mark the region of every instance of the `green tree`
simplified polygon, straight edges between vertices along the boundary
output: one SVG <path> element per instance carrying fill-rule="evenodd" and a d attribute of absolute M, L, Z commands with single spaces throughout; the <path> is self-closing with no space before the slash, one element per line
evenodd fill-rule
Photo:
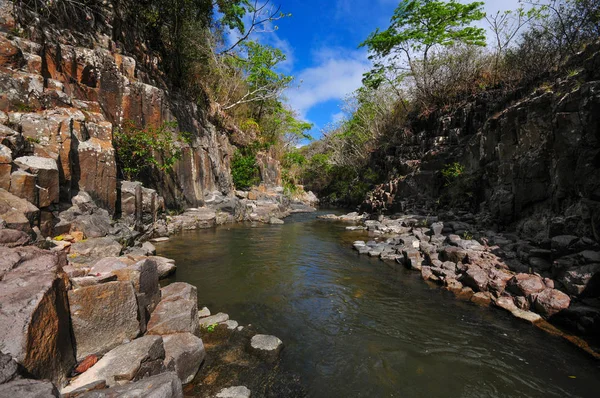
<path fill-rule="evenodd" d="M 425 94 L 429 94 L 431 90 L 430 55 L 437 47 L 447 47 L 459 44 L 486 46 L 484 29 L 468 25 L 485 17 L 482 1 L 462 4 L 454 0 L 447 1 L 427 0 L 404 0 L 397 7 L 391 19 L 391 24 L 384 32 L 377 29 L 359 46 L 367 47 L 370 53 L 370 59 L 374 60 L 374 68 L 365 75 L 364 83 L 375 88 L 385 81 L 396 83 L 408 76 L 413 77 L 418 90 Z M 392 78 L 387 77 L 391 71 Z"/>

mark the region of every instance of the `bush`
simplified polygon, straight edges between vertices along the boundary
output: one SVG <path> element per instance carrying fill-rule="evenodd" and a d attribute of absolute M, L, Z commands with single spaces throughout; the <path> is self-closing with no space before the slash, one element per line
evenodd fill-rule
<path fill-rule="evenodd" d="M 139 128 L 132 120 L 127 120 L 120 129 L 115 132 L 113 141 L 116 151 L 119 165 L 124 178 L 128 180 L 139 179 L 143 173 L 155 169 L 170 173 L 177 160 L 181 158 L 182 153 L 181 146 L 191 141 L 191 134 L 182 132 L 176 134 L 177 122 L 165 122 L 156 127 Z"/>
<path fill-rule="evenodd" d="M 252 154 L 245 155 L 238 151 L 234 155 L 231 166 L 231 172 L 234 183 L 237 189 L 245 190 L 260 183 L 259 169 L 254 155 Z"/>

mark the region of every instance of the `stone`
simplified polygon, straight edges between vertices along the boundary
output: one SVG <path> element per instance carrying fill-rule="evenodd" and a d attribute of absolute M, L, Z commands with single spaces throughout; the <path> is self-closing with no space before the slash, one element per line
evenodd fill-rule
<path fill-rule="evenodd" d="M 59 201 L 59 175 L 58 166 L 56 160 L 37 156 L 25 156 L 14 159 L 14 163 L 22 169 L 37 176 L 36 184 L 38 188 L 38 203 L 36 203 L 40 208 L 49 206 Z"/>
<path fill-rule="evenodd" d="M 483 306 L 489 306 L 491 302 L 491 299 L 489 293 L 485 292 L 477 292 L 471 297 L 470 301 L 478 305 Z"/>
<path fill-rule="evenodd" d="M 7 228 L 19 230 L 27 232 L 31 231 L 31 227 L 39 217 L 39 209 L 31 203 L 24 199 L 18 197 L 5 190 L 0 188 L 0 219 L 4 220 Z"/>
<path fill-rule="evenodd" d="M 117 257 L 105 257 L 96 262 L 90 269 L 89 274 L 97 277 L 113 275 L 114 272 L 121 269 L 127 268 L 128 265 L 121 258 Z"/>
<path fill-rule="evenodd" d="M 85 395 L 90 392 L 100 390 L 106 390 L 107 386 L 105 380 L 99 380 L 88 384 L 70 392 L 61 395 L 62 398 L 78 398 Z"/>
<path fill-rule="evenodd" d="M 98 362 L 98 356 L 94 355 L 90 355 L 86 357 L 79 363 L 78 363 L 74 370 L 74 373 L 78 374 L 82 374 Z"/>
<path fill-rule="evenodd" d="M 432 235 L 436 236 L 440 236 L 441 235 L 444 228 L 444 224 L 441 222 L 434 222 L 436 223 L 432 223 L 430 228 L 431 228 Z"/>
<path fill-rule="evenodd" d="M 199 324 L 201 328 L 205 328 L 211 325 L 217 324 L 225 322 L 229 319 L 229 315 L 224 313 L 217 313 L 217 314 L 199 319 Z"/>
<path fill-rule="evenodd" d="M 210 310 L 206 307 L 204 307 L 198 312 L 199 318 L 204 318 L 210 316 L 211 314 Z"/>
<path fill-rule="evenodd" d="M 516 309 L 512 311 L 513 316 L 526 321 L 530 323 L 534 324 L 543 319 L 540 315 L 533 312 L 520 309 Z"/>
<path fill-rule="evenodd" d="M 78 215 L 75 219 L 71 221 L 71 232 L 75 232 L 75 231 L 83 233 L 88 238 L 99 238 L 107 236 L 111 230 L 111 219 L 109 213 L 103 209 L 94 209 L 91 214 L 86 214 Z"/>
<path fill-rule="evenodd" d="M 18 377 L 18 365 L 16 361 L 9 355 L 0 352 L 0 385 L 9 382 Z"/>
<path fill-rule="evenodd" d="M 283 343 L 280 339 L 275 336 L 269 335 L 257 334 L 251 338 L 250 344 L 250 348 L 262 358 L 270 362 L 274 362 L 278 358 L 279 354 L 283 348 Z"/>
<path fill-rule="evenodd" d="M 198 337 L 190 333 L 180 333 L 163 336 L 163 341 L 165 352 L 165 366 L 169 369 L 173 369 L 177 374 L 184 385 L 191 382 L 194 378 L 206 356 L 206 354 L 202 340 Z"/>
<path fill-rule="evenodd" d="M 237 321 L 233 320 L 228 320 L 222 323 L 220 323 L 226 326 L 228 330 L 236 330 L 239 325 Z"/>
<path fill-rule="evenodd" d="M 488 287 L 488 283 L 489 279 L 487 274 L 481 267 L 474 265 L 470 265 L 467 269 L 462 278 L 461 282 L 466 286 L 470 287 L 477 292 L 483 291 L 487 291 Z"/>
<path fill-rule="evenodd" d="M 31 237 L 26 233 L 22 231 L 9 229 L 3 228 L 5 229 L 0 229 L 0 246 L 11 248 L 28 245 L 31 244 Z"/>
<path fill-rule="evenodd" d="M 0 397 L 29 398 L 48 398 L 53 397 L 60 398 L 61 396 L 55 386 L 49 381 L 42 381 L 27 379 L 20 379 L 22 380 L 17 380 L 4 384 L 0 384 Z"/>
<path fill-rule="evenodd" d="M 70 262 L 81 263 L 89 263 L 94 264 L 99 260 L 106 257 L 117 257 L 121 254 L 122 248 L 121 244 L 120 244 L 112 238 L 108 237 L 101 238 L 93 238 L 74 243 L 71 247 L 69 258 Z"/>
<path fill-rule="evenodd" d="M 453 246 L 449 246 L 443 248 L 440 253 L 440 261 L 449 261 L 455 263 L 464 262 L 466 258 L 467 260 L 468 254 L 466 250 L 458 247 Z"/>
<path fill-rule="evenodd" d="M 60 391 L 63 394 L 69 393 L 77 389 L 100 380 L 105 380 L 106 384 L 109 388 L 130 381 L 135 381 L 164 372 L 165 368 L 164 365 L 165 353 L 162 336 L 145 336 L 140 338 L 119 346 L 108 352 L 93 366 Z"/>
<path fill-rule="evenodd" d="M 514 311 L 518 310 L 511 296 L 500 296 L 493 301 L 496 306 L 500 308 L 504 309 L 510 312 L 514 312 Z"/>
<path fill-rule="evenodd" d="M 540 292 L 546 288 L 542 278 L 536 275 L 528 274 L 521 273 L 514 276 L 508 283 L 505 289 L 512 294 L 527 297 Z"/>
<path fill-rule="evenodd" d="M 108 209 L 111 214 L 115 211 L 117 195 L 117 175 L 114 149 L 111 140 L 103 140 L 93 137 L 88 140 L 80 143 L 77 148 L 77 156 L 79 160 L 79 168 L 86 171 L 80 174 L 78 184 L 80 189 L 93 194 L 98 203 L 104 208 Z"/>
<path fill-rule="evenodd" d="M 198 320 L 198 315 L 197 300 L 189 300 L 182 297 L 164 297 L 155 309 L 151 316 L 147 326 L 147 333 L 153 335 L 165 335 L 177 333 L 184 333 L 188 332 L 194 335 L 199 335 L 200 327 Z"/>
<path fill-rule="evenodd" d="M 585 250 L 577 254 L 581 257 L 585 263 L 600 263 L 600 251 Z"/>
<path fill-rule="evenodd" d="M 543 271 L 549 271 L 552 266 L 551 262 L 543 258 L 537 257 L 530 257 L 528 261 L 530 266 L 534 269 L 536 270 Z"/>
<path fill-rule="evenodd" d="M 22 170 L 18 170 L 10 174 L 10 179 L 9 183 L 10 189 L 10 193 L 18 197 L 26 200 L 34 205 L 39 206 L 38 195 L 38 189 L 36 186 L 36 177 L 35 175 Z"/>
<path fill-rule="evenodd" d="M 175 372 L 167 372 L 160 374 L 145 378 L 136 382 L 114 387 L 108 389 L 96 391 L 92 391 L 80 396 L 82 398 L 117 398 L 121 397 L 134 398 L 184 398 L 182 384 Z"/>
<path fill-rule="evenodd" d="M 569 250 L 570 246 L 577 242 L 579 238 L 577 236 L 567 235 L 559 235 L 561 236 L 556 236 L 551 239 L 551 246 L 552 250 L 562 254 L 566 254 Z"/>
<path fill-rule="evenodd" d="M 176 268 L 175 261 L 164 257 L 156 256 L 149 257 L 154 260 L 157 264 L 157 270 L 159 275 L 159 279 L 164 279 L 176 272 Z"/>
<path fill-rule="evenodd" d="M 415 249 L 410 249 L 408 250 L 403 250 L 402 253 L 404 257 L 405 265 L 411 269 L 416 270 L 421 270 L 423 259 L 420 252 Z"/>
<path fill-rule="evenodd" d="M 582 266 L 570 268 L 563 273 L 558 279 L 561 282 L 568 293 L 574 295 L 582 295 L 586 290 L 593 278 L 597 278 L 596 275 L 600 274 L 600 263 L 595 264 L 589 264 Z M 592 296 L 594 294 L 587 294 Z"/>
<path fill-rule="evenodd" d="M 75 363 L 67 297 L 67 278 L 62 269 L 65 257 L 33 247 L 25 247 L 12 249 L 0 247 L 0 350 L 15 359 L 26 372 L 39 379 L 47 379 L 60 386 L 65 382 L 66 376 Z"/>
<path fill-rule="evenodd" d="M 186 300 L 197 301 L 197 288 L 190 284 L 183 282 L 177 282 L 169 284 L 161 289 L 162 301 L 170 300 L 184 299 Z"/>
<path fill-rule="evenodd" d="M 251 398 L 251 391 L 247 387 L 243 386 L 235 386 L 231 387 L 225 388 L 221 390 L 216 394 L 216 398 Z"/>
<path fill-rule="evenodd" d="M 138 319 L 138 306 L 133 285 L 129 282 L 110 282 L 102 284 L 95 285 L 69 291 L 69 300 L 73 331 L 78 361 L 91 354 L 102 354 L 118 346 L 124 342 L 136 338 L 140 332 L 140 325 Z"/>
<path fill-rule="evenodd" d="M 269 224 L 277 225 L 281 225 L 285 223 L 284 221 L 280 219 L 275 217 L 271 217 L 269 220 Z"/>
<path fill-rule="evenodd" d="M 537 295 L 534 302 L 535 308 L 541 315 L 548 318 L 569 307 L 570 303 L 570 299 L 568 295 L 556 289 L 547 289 Z"/>

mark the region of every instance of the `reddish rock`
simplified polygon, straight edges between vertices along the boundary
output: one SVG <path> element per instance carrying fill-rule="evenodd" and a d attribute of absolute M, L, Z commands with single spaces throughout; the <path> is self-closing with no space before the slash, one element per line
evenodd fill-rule
<path fill-rule="evenodd" d="M 116 164 L 114 150 L 111 141 L 103 141 L 96 138 L 91 138 L 90 140 L 79 143 L 78 149 L 79 167 L 81 171 L 78 176 L 78 184 L 80 189 L 93 194 L 94 196 L 101 205 L 109 210 L 111 214 L 114 213 L 116 204 L 117 194 Z"/>
<path fill-rule="evenodd" d="M 40 207 L 46 207 L 59 202 L 59 173 L 56 160 L 34 156 L 26 156 L 15 159 L 14 163 L 24 170 L 36 176 L 37 197 L 38 201 L 34 203 Z"/>
<path fill-rule="evenodd" d="M 446 262 L 444 261 L 449 261 L 454 263 L 458 263 L 463 262 L 468 258 L 468 252 L 462 248 L 451 246 L 444 248 L 440 253 L 440 260 Z"/>
<path fill-rule="evenodd" d="M 0 218 L 4 220 L 8 228 L 24 231 L 26 232 L 31 231 L 31 226 L 35 224 L 39 216 L 39 209 L 28 201 L 18 197 L 0 188 Z"/>
<path fill-rule="evenodd" d="M 537 295 L 534 302 L 535 308 L 539 313 L 548 318 L 561 311 L 569 307 L 570 303 L 570 299 L 568 295 L 558 290 L 554 289 L 547 289 Z"/>
<path fill-rule="evenodd" d="M 74 370 L 75 373 L 78 374 L 84 373 L 86 371 L 98 362 L 98 357 L 95 355 L 89 355 L 82 361 L 78 364 Z"/>
<path fill-rule="evenodd" d="M 471 287 L 474 291 L 486 291 L 489 279 L 486 272 L 478 266 L 474 265 L 470 265 L 467 270 L 463 275 L 462 282 L 465 286 Z"/>
<path fill-rule="evenodd" d="M 491 302 L 491 297 L 489 293 L 487 292 L 477 292 L 479 293 L 475 293 L 471 298 L 470 301 L 478 305 L 483 306 L 489 306 Z"/>
<path fill-rule="evenodd" d="M 14 69 L 18 69 L 25 64 L 25 61 L 23 53 L 20 49 L 9 40 L 6 36 L 0 35 L 0 66 L 7 67 Z"/>
<path fill-rule="evenodd" d="M 542 278 L 536 275 L 528 274 L 521 273 L 514 276 L 508 283 L 506 289 L 511 293 L 515 295 L 527 297 L 540 292 L 547 288 L 545 285 Z"/>
<path fill-rule="evenodd" d="M 22 170 L 17 170 L 10 175 L 10 193 L 20 198 L 24 199 L 33 204 L 37 206 L 38 202 L 38 189 L 36 186 L 36 176 L 32 174 Z"/>

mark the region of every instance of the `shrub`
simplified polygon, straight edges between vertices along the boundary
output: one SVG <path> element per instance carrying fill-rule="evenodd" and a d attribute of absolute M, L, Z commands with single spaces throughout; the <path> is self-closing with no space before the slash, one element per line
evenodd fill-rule
<path fill-rule="evenodd" d="M 175 164 L 181 157 L 182 153 L 181 146 L 185 143 L 191 143 L 191 133 L 181 132 L 176 134 L 177 122 L 165 122 L 157 127 L 140 128 L 134 122 L 127 120 L 115 133 L 113 142 L 117 153 L 118 162 L 124 177 L 129 180 L 140 178 L 141 174 L 154 168 L 166 172 L 170 172 Z"/>
<path fill-rule="evenodd" d="M 259 170 L 255 156 L 252 154 L 245 155 L 238 151 L 234 155 L 231 167 L 231 172 L 234 184 L 235 184 L 236 188 L 244 190 L 260 183 Z"/>
<path fill-rule="evenodd" d="M 465 169 L 463 165 L 455 161 L 454 163 L 446 165 L 441 172 L 445 180 L 445 186 L 448 186 L 452 184 L 464 174 Z"/>

